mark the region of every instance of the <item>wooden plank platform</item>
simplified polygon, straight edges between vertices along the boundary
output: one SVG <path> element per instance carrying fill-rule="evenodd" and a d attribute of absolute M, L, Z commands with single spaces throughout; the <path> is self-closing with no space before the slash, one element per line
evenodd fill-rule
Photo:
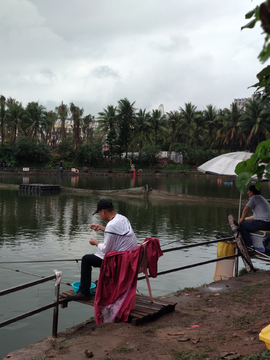
<path fill-rule="evenodd" d="M 169 302 L 167 301 L 154 298 L 154 303 L 151 303 L 149 296 L 147 296 L 136 294 L 135 299 L 135 309 L 131 310 L 129 317 L 129 322 L 136 326 L 146 322 L 154 320 L 158 317 L 175 310 L 176 303 Z M 68 291 L 64 292 L 59 295 L 62 309 L 63 308 L 67 307 L 70 300 L 67 300 L 67 294 L 72 294 L 74 293 L 73 289 Z M 87 305 L 94 306 L 94 297 L 95 291 L 89 301 L 77 301 Z"/>

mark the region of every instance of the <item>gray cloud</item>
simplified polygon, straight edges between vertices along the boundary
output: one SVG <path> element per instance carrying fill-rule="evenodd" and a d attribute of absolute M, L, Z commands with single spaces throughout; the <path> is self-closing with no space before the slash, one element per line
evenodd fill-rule
<path fill-rule="evenodd" d="M 28 0 L 2 0 L 0 16 L 0 74 L 1 78 L 0 93 L 7 97 L 11 96 L 26 105 L 30 101 L 39 101 L 50 110 L 62 102 L 68 104 L 72 102 L 85 109 L 85 114 L 91 113 L 95 115 L 108 105 L 116 105 L 119 99 L 126 97 L 131 101 L 136 101 L 136 107 L 150 110 L 163 103 L 166 111 L 176 110 L 186 102 L 192 101 L 200 110 L 210 103 L 221 108 L 228 107 L 235 97 L 246 97 L 251 95 L 253 90 L 247 88 L 256 82 L 256 75 L 263 66 L 258 62 L 257 56 L 263 44 L 263 38 L 260 28 L 240 31 L 241 26 L 246 23 L 245 14 L 261 1 L 248 2 L 244 0 L 229 0 L 225 2 L 204 0 L 181 1 L 177 0 L 113 0 L 76 0 L 48 0 L 44 1 Z"/>

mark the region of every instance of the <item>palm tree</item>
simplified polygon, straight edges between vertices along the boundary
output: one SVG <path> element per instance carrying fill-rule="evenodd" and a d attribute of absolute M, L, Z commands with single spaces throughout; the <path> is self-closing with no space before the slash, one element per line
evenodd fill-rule
<path fill-rule="evenodd" d="M 241 131 L 245 134 L 246 138 L 246 145 L 250 151 L 255 151 L 258 144 L 262 141 L 270 138 L 270 108 L 268 103 L 264 102 L 259 99 L 254 99 L 246 103 L 245 109 L 244 113 L 240 119 L 240 123 Z"/>
<path fill-rule="evenodd" d="M 40 142 L 39 141 L 41 137 L 44 141 L 45 140 L 45 136 L 46 130 L 48 126 L 47 119 L 47 113 L 45 108 L 43 105 L 39 105 L 38 102 L 31 102 L 27 104 L 26 110 L 27 114 L 26 115 L 30 124 L 31 124 L 29 128 L 32 133 L 32 137 L 34 138 L 36 142 Z"/>
<path fill-rule="evenodd" d="M 83 118 L 82 121 L 82 131 L 84 138 L 84 140 L 88 141 L 92 136 L 93 138 L 93 129 L 92 125 L 95 120 L 95 117 L 90 114 L 89 114 Z"/>
<path fill-rule="evenodd" d="M 62 101 L 61 105 L 60 105 L 57 107 L 55 109 L 57 113 L 60 118 L 61 123 L 60 134 L 62 140 L 66 138 L 66 134 L 65 123 L 68 116 L 69 110 L 67 105 L 62 103 L 64 102 Z"/>
<path fill-rule="evenodd" d="M 197 107 L 190 102 L 189 103 L 185 103 L 185 108 L 180 107 L 180 116 L 182 121 L 183 119 L 184 128 L 187 129 L 186 145 L 188 145 L 189 141 L 190 133 L 192 124 L 196 115 L 196 111 Z"/>
<path fill-rule="evenodd" d="M 80 134 L 81 128 L 81 117 L 83 114 L 84 110 L 83 108 L 81 109 L 78 107 L 73 104 L 75 103 L 70 103 L 70 110 L 72 115 L 73 125 L 73 134 L 75 147 L 77 147 L 80 142 L 81 144 L 81 138 Z"/>
<path fill-rule="evenodd" d="M 224 119 L 225 137 L 225 141 L 231 151 L 236 151 L 238 143 L 241 146 L 243 142 L 243 138 L 242 134 L 240 130 L 240 125 L 239 121 L 243 113 L 243 110 L 238 108 L 237 104 L 233 102 L 231 110 L 227 109 L 225 109 Z"/>
<path fill-rule="evenodd" d="M 150 141 L 150 119 L 151 117 L 149 112 L 146 112 L 146 109 L 142 110 L 141 108 L 136 114 L 136 116 L 134 120 L 133 130 L 134 132 L 133 141 L 132 141 L 135 145 L 139 143 L 139 149 L 141 150 L 143 146 L 145 143 Z"/>
<path fill-rule="evenodd" d="M 50 111 L 46 113 L 46 143 L 49 142 L 51 146 L 52 144 L 54 147 L 54 138 L 52 134 L 52 131 L 55 126 L 56 120 L 57 122 L 58 117 L 57 113 L 54 111 Z"/>
<path fill-rule="evenodd" d="M 133 106 L 135 102 L 131 103 L 130 102 L 127 98 L 125 98 L 118 101 L 117 114 L 119 129 L 119 135 L 118 139 L 119 143 L 119 149 L 120 155 L 121 157 L 122 150 L 123 148 L 126 153 L 126 157 L 127 159 L 127 154 L 131 139 L 131 135 L 134 123 L 135 114 L 135 110 L 134 106 Z"/>
<path fill-rule="evenodd" d="M 180 115 L 178 111 L 169 111 L 171 112 L 167 113 L 167 122 L 168 130 L 167 128 L 168 134 L 168 140 L 170 144 L 169 147 L 170 152 L 172 148 L 177 141 L 179 136 L 180 122 Z"/>
<path fill-rule="evenodd" d="M 197 150 L 198 146 L 198 144 L 202 145 L 203 144 L 203 140 L 205 125 L 205 120 L 203 116 L 202 111 L 197 111 L 195 116 L 191 125 L 191 133 L 190 131 L 191 139 L 191 145 L 195 144 L 195 150 Z"/>
<path fill-rule="evenodd" d="M 158 137 L 159 133 L 163 139 L 165 134 L 166 128 L 166 118 L 165 116 L 161 116 L 161 111 L 156 109 L 157 110 L 152 110 L 152 113 L 150 117 L 150 126 L 152 130 L 154 133 L 154 144 L 157 145 L 158 141 Z"/>
<path fill-rule="evenodd" d="M 106 139 L 107 146 L 110 153 L 111 160 L 112 162 L 112 157 L 115 151 L 115 149 L 117 141 L 117 122 L 118 118 L 116 113 L 117 109 L 117 108 L 111 105 L 110 105 L 106 107 L 108 108 L 107 109 L 103 109 L 103 112 L 99 112 L 98 115 L 99 129 L 101 132 L 101 136 Z"/>
<path fill-rule="evenodd" d="M 217 117 L 218 113 L 216 108 L 212 105 L 211 104 L 206 106 L 206 110 L 203 111 L 203 115 L 205 122 L 205 124 L 208 134 L 207 133 L 206 144 L 207 142 L 211 149 L 212 148 L 214 140 L 214 134 L 216 134 Z"/>
<path fill-rule="evenodd" d="M 7 108 L 5 117 L 6 117 L 7 126 L 9 130 L 10 138 L 13 142 L 16 142 L 16 139 L 18 134 L 21 129 L 23 121 L 25 120 L 27 115 L 26 112 L 21 103 L 20 103 L 14 99 L 9 98 L 7 102 Z"/>
<path fill-rule="evenodd" d="M 5 137 L 5 124 L 6 106 L 5 97 L 2 95 L 0 95 L 0 118 L 1 136 L 1 143 L 4 143 Z"/>

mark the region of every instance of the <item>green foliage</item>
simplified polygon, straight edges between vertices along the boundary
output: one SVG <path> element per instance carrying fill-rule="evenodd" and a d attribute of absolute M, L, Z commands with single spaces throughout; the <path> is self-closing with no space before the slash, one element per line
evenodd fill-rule
<path fill-rule="evenodd" d="M 64 139 L 59 145 L 58 148 L 58 152 L 62 160 L 66 161 L 70 161 L 74 160 L 75 154 L 75 150 L 73 145 L 72 144 L 72 139 L 70 138 L 66 138 L 68 139 Z"/>
<path fill-rule="evenodd" d="M 258 56 L 258 58 L 263 64 L 269 59 L 270 55 L 270 27 L 268 3 L 267 2 L 263 2 L 245 15 L 246 19 L 252 19 L 240 29 L 246 29 L 246 28 L 250 29 L 254 28 L 257 22 L 260 21 L 261 27 L 263 28 L 265 36 L 264 41 L 263 47 Z M 263 97 L 269 97 L 270 93 L 270 67 L 268 66 L 261 71 L 257 74 L 258 82 L 251 87 L 257 87 L 257 91 L 262 91 Z"/>
<path fill-rule="evenodd" d="M 77 164 L 81 166 L 92 166 L 96 167 L 99 165 L 103 164 L 103 158 L 101 146 L 93 146 L 88 143 L 84 143 L 86 144 L 81 144 L 78 146 L 76 155 L 75 159 Z"/>
<path fill-rule="evenodd" d="M 28 163 L 37 163 L 44 164 L 50 160 L 51 155 L 48 149 L 45 144 L 45 143 L 36 144 L 35 140 L 25 137 L 22 137 L 18 138 L 18 143 L 17 141 L 15 149 L 15 153 L 14 155 L 17 163 L 25 164 Z"/>
<path fill-rule="evenodd" d="M 246 187 L 250 182 L 253 176 L 256 175 L 256 183 L 255 185 L 257 189 L 260 189 L 260 183 L 263 176 L 270 182 L 270 163 L 269 165 L 270 157 L 270 138 L 269 140 L 261 142 L 257 147 L 255 152 L 248 160 L 240 162 L 235 168 L 235 172 L 238 176 L 236 180 L 236 185 L 239 191 L 243 194 Z"/>
<path fill-rule="evenodd" d="M 161 150 L 158 146 L 152 145 L 145 145 L 139 153 L 139 157 L 141 164 L 141 166 L 147 166 L 151 167 L 155 164 L 157 163 L 158 155 L 158 154 Z"/>
<path fill-rule="evenodd" d="M 22 164 L 25 165 L 29 163 L 43 164 L 47 163 L 50 159 L 51 155 L 49 151 L 44 143 L 36 144 L 36 142 L 32 139 L 24 137 L 19 137 L 17 143 L 12 142 L 8 142 L 0 145 L 0 158 L 5 161 L 8 167 L 13 167 L 16 165 Z"/>
<path fill-rule="evenodd" d="M 16 161 L 14 156 L 15 152 L 16 144 L 13 142 L 5 142 L 7 143 L 2 143 L 0 147 L 0 159 L 3 160 L 4 160 L 8 167 L 12 167 L 14 166 Z"/>

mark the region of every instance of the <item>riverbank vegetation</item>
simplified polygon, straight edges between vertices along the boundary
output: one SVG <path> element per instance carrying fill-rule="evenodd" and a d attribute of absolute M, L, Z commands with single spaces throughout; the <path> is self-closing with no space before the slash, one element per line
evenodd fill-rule
<path fill-rule="evenodd" d="M 0 157 L 9 168 L 25 166 L 52 168 L 58 168 L 61 159 L 64 167 L 112 168 L 129 169 L 132 162 L 137 168 L 165 168 L 169 171 L 183 171 L 200 164 L 222 153 L 227 152 L 244 150 L 253 152 L 259 143 L 269 138 L 270 130 L 270 107 L 268 102 L 256 97 L 247 102 L 240 110 L 236 103 L 231 104 L 231 109 L 218 109 L 212 105 L 207 105 L 204 110 L 199 110 L 193 103 L 188 103 L 176 110 L 162 115 L 158 109 L 151 112 L 135 107 L 135 102 L 130 102 L 127 98 L 119 100 L 117 106 L 110 105 L 95 117 L 90 115 L 83 116 L 84 110 L 71 103 L 69 106 L 62 103 L 53 111 L 47 111 L 44 106 L 36 102 L 29 103 L 24 108 L 19 101 L 1 96 L 0 103 L 0 128 L 1 134 Z"/>

